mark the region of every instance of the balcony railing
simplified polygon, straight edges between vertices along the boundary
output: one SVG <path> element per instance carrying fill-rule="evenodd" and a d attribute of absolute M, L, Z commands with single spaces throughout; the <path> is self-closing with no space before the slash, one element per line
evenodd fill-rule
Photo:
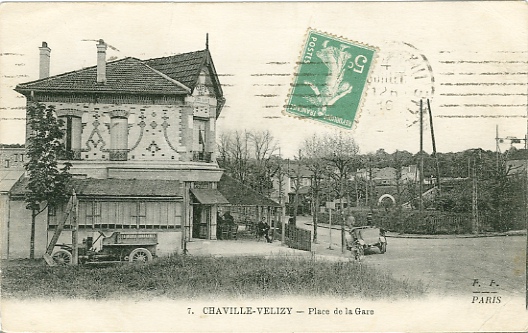
<path fill-rule="evenodd" d="M 212 153 L 210 152 L 193 152 L 193 161 L 202 162 L 212 163 Z"/>
<path fill-rule="evenodd" d="M 109 155 L 109 159 L 112 161 L 127 161 L 128 157 L 128 150 L 126 149 L 110 149 L 109 151 L 108 149 Z"/>

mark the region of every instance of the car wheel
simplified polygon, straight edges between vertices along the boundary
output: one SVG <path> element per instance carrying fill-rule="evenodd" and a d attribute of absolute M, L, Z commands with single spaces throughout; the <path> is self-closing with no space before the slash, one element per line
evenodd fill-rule
<path fill-rule="evenodd" d="M 152 255 L 150 251 L 144 248 L 136 248 L 130 253 L 129 258 L 128 258 L 130 262 L 147 262 L 151 260 L 152 260 Z"/>
<path fill-rule="evenodd" d="M 55 252 L 52 256 L 52 258 L 56 265 L 71 265 L 72 263 L 72 255 L 69 251 L 61 249 Z"/>

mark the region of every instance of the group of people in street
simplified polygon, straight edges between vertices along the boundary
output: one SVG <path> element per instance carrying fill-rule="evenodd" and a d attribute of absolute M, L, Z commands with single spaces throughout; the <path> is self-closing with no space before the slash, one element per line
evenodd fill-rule
<path fill-rule="evenodd" d="M 271 228 L 267 221 L 266 217 L 264 217 L 257 223 L 256 230 L 256 235 L 258 239 L 264 237 L 268 243 L 272 242 L 269 235 L 269 232 Z M 220 238 L 220 231 L 223 226 L 230 226 L 235 225 L 234 218 L 228 210 L 223 216 L 218 211 L 217 216 L 217 238 Z M 347 228 L 347 233 L 350 233 L 355 226 L 356 228 L 356 220 L 353 214 L 350 211 L 345 220 L 345 224 Z M 373 225 L 373 218 L 372 213 L 368 212 L 366 219 L 366 225 L 371 226 Z M 295 224 L 295 217 L 290 217 L 288 221 L 289 224 Z"/>
<path fill-rule="evenodd" d="M 221 239 L 221 230 L 226 227 L 230 227 L 236 224 L 234 218 L 228 210 L 227 212 L 222 215 L 219 211 L 217 214 L 217 239 Z M 263 217 L 262 220 L 257 223 L 256 230 L 256 235 L 258 239 L 264 237 L 268 243 L 271 243 L 272 241 L 269 236 L 269 232 L 271 228 L 267 222 L 266 217 Z"/>

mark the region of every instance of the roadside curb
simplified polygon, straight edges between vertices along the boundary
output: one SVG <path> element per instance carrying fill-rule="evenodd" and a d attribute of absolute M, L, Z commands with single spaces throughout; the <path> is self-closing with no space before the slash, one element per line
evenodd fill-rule
<path fill-rule="evenodd" d="M 389 234 L 391 233 L 386 234 L 386 237 L 391 238 L 401 238 L 424 239 L 445 239 L 468 238 L 477 238 L 496 237 L 519 236 L 526 236 L 526 231 L 517 231 L 513 232 L 496 233 L 474 234 L 452 235 L 426 235 L 404 234 Z"/>
<path fill-rule="evenodd" d="M 392 233 L 388 231 L 385 236 L 389 238 L 401 238 L 424 239 L 444 239 L 467 238 L 474 238 L 495 237 L 518 236 L 526 236 L 527 232 L 526 230 L 515 230 L 517 231 L 500 232 L 496 232 L 477 234 L 471 234 L 449 235 L 430 235 L 408 234 L 402 234 Z M 341 230 L 341 225 L 332 225 L 332 230 Z M 318 224 L 318 227 L 330 229 L 328 224 Z M 313 223 L 305 223 L 305 225 L 313 226 Z"/>

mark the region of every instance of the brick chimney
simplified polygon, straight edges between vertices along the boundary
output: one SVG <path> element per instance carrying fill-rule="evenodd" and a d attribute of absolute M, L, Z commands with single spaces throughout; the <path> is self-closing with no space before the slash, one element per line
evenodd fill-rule
<path fill-rule="evenodd" d="M 104 41 L 103 39 L 99 39 L 99 41 L 97 45 L 97 83 L 106 83 L 106 52 L 107 46 Z"/>
<path fill-rule="evenodd" d="M 42 46 L 40 47 L 39 48 L 40 52 L 39 69 L 39 79 L 41 79 L 49 77 L 50 73 L 50 54 L 51 50 L 48 46 L 46 42 L 42 42 Z"/>

